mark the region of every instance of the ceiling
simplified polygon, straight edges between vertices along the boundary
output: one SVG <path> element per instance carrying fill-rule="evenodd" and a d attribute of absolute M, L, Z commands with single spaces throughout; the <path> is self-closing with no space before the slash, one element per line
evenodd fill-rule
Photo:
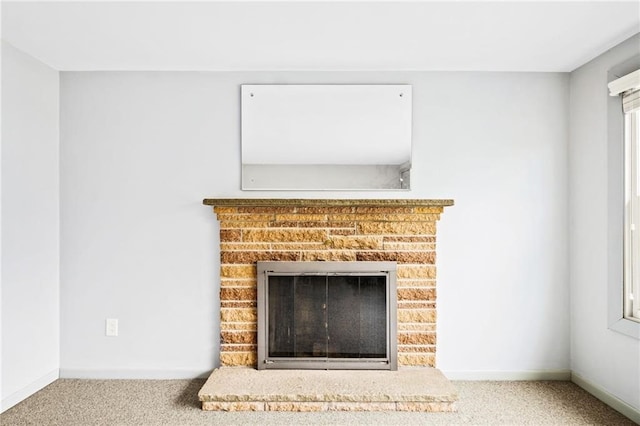
<path fill-rule="evenodd" d="M 352 70 L 427 70 L 569 72 L 640 31 L 640 1 L 496 1 L 413 1 L 407 2 L 361 1 L 334 1 L 310 1 L 107 2 L 2 2 L 2 38 L 15 46 L 58 70 Z"/>

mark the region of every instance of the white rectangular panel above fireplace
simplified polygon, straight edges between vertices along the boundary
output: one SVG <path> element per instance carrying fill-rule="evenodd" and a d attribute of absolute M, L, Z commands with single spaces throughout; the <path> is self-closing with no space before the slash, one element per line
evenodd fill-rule
<path fill-rule="evenodd" d="M 257 262 L 257 310 L 258 320 L 257 341 L 258 369 L 354 369 L 397 370 L 397 331 L 396 262 L 325 262 Z"/>
<path fill-rule="evenodd" d="M 241 88 L 242 190 L 406 190 L 410 188 L 412 128 L 412 86 L 404 84 L 365 85 L 332 84 L 296 85 L 244 84 Z"/>

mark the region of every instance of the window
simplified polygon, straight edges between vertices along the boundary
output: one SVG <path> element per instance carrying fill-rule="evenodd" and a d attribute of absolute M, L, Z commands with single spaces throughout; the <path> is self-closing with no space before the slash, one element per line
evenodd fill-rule
<path fill-rule="evenodd" d="M 625 266 L 624 281 L 624 308 L 623 317 L 640 322 L 640 108 L 631 112 L 625 113 L 625 203 L 624 262 Z"/>
<path fill-rule="evenodd" d="M 614 81 L 609 84 L 611 95 L 622 97 L 622 108 L 624 116 L 624 248 L 623 262 L 624 266 L 623 283 L 623 318 L 634 321 L 640 322 L 640 69 Z"/>

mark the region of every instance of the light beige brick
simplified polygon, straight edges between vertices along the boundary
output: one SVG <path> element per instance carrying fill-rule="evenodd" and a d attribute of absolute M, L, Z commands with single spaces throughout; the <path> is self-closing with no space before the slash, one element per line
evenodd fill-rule
<path fill-rule="evenodd" d="M 435 279 L 397 279 L 397 288 L 406 287 L 432 288 L 434 289 L 436 285 Z M 401 264 L 397 266 L 402 266 Z"/>
<path fill-rule="evenodd" d="M 228 279 L 226 278 L 221 280 L 220 284 L 221 288 L 228 287 L 245 287 L 256 288 L 256 282 L 257 282 L 256 278 L 250 278 Z"/>
<path fill-rule="evenodd" d="M 435 264 L 435 252 L 408 252 L 386 251 L 358 251 L 356 258 L 359 261 L 394 261 L 403 264 L 413 264 L 418 263 L 431 264 Z"/>
<path fill-rule="evenodd" d="M 415 332 L 402 332 L 398 334 L 398 345 L 435 345 L 436 341 L 435 333 Z"/>
<path fill-rule="evenodd" d="M 224 229 L 220 230 L 220 240 L 222 243 L 227 242 L 234 242 L 241 241 L 242 233 L 243 232 L 239 229 Z"/>
<path fill-rule="evenodd" d="M 415 212 L 414 207 L 406 206 L 357 206 L 355 210 L 357 214 L 365 214 L 370 213 L 378 215 L 391 213 L 398 214 L 411 214 Z"/>
<path fill-rule="evenodd" d="M 425 278 L 434 279 L 436 276 L 436 265 L 398 265 L 397 271 L 397 275 L 399 279 L 405 278 L 412 279 L 421 278 Z"/>
<path fill-rule="evenodd" d="M 325 230 L 311 229 L 278 229 L 256 230 L 247 229 L 243 231 L 243 241 L 248 242 L 323 242 L 327 240 L 327 233 Z"/>
<path fill-rule="evenodd" d="M 221 322 L 220 329 L 224 331 L 244 330 L 251 331 L 257 331 L 257 322 Z"/>
<path fill-rule="evenodd" d="M 398 345 L 398 353 L 436 353 L 436 345 Z"/>
<path fill-rule="evenodd" d="M 404 287 L 397 289 L 397 297 L 399 301 L 432 301 L 436 299 L 436 291 L 434 287 L 428 288 Z"/>
<path fill-rule="evenodd" d="M 371 234 L 380 235 L 387 235 L 391 234 L 400 235 L 435 235 L 436 229 L 435 223 L 431 222 L 360 222 L 358 225 L 358 233 L 369 235 Z"/>
<path fill-rule="evenodd" d="M 355 229 L 337 229 L 333 228 L 335 229 L 328 229 L 329 235 L 340 235 L 344 236 L 351 235 L 355 235 L 356 233 Z M 355 227 L 355 223 L 353 226 Z"/>
<path fill-rule="evenodd" d="M 311 222 L 326 221 L 327 219 L 327 214 L 295 214 L 278 214 L 274 217 L 276 221 L 313 221 Z"/>
<path fill-rule="evenodd" d="M 325 207 L 297 207 L 296 212 L 303 214 L 336 214 L 351 213 L 355 211 L 355 207 L 347 206 L 327 206 Z"/>
<path fill-rule="evenodd" d="M 428 214 L 398 213 L 358 213 L 356 214 L 341 214 L 329 215 L 328 219 L 336 221 L 350 221 L 352 220 L 360 222 L 375 222 L 379 221 L 392 222 L 436 222 L 439 218 L 439 214 Z"/>
<path fill-rule="evenodd" d="M 399 301 L 397 305 L 399 309 L 411 310 L 420 309 L 428 309 L 432 310 L 436 308 L 436 300 L 430 301 Z"/>
<path fill-rule="evenodd" d="M 258 261 L 295 261 L 299 260 L 299 252 L 295 251 L 223 251 L 221 254 L 221 263 L 226 264 L 253 264 Z"/>
<path fill-rule="evenodd" d="M 314 221 L 275 221 L 270 223 L 271 228 L 319 228 L 324 229 L 334 227 L 344 227 L 344 224 L 340 222 Z"/>
<path fill-rule="evenodd" d="M 430 323 L 398 323 L 397 332 L 406 331 L 410 331 L 431 332 L 436 332 L 436 324 Z"/>
<path fill-rule="evenodd" d="M 217 206 L 213 208 L 214 212 L 218 215 L 218 214 L 222 214 L 237 213 L 238 209 L 237 207 L 227 207 L 223 206 L 219 207 Z"/>
<path fill-rule="evenodd" d="M 257 272 L 255 265 L 222 265 L 220 271 L 221 277 L 226 278 L 256 278 Z"/>
<path fill-rule="evenodd" d="M 415 207 L 414 210 L 415 213 L 424 214 L 438 214 L 442 213 L 444 208 L 442 207 Z"/>
<path fill-rule="evenodd" d="M 273 250 L 278 251 L 291 251 L 314 250 L 322 250 L 326 249 L 325 243 L 310 242 L 278 243 L 270 243 Z"/>
<path fill-rule="evenodd" d="M 356 225 L 356 221 L 330 221 L 326 222 L 326 228 L 347 229 L 355 229 Z"/>
<path fill-rule="evenodd" d="M 224 352 L 220 354 L 221 366 L 250 366 L 255 367 L 256 363 L 257 354 L 254 352 Z"/>
<path fill-rule="evenodd" d="M 252 250 L 267 251 L 271 250 L 271 243 L 241 243 L 235 242 L 233 243 L 220 243 L 220 251 L 248 251 Z"/>
<path fill-rule="evenodd" d="M 436 311 L 428 309 L 418 309 L 412 310 L 406 309 L 398 310 L 398 321 L 402 323 L 436 323 Z"/>
<path fill-rule="evenodd" d="M 251 222 L 257 221 L 264 222 L 268 222 L 274 220 L 275 214 L 218 214 L 218 220 L 222 222 L 223 221 L 228 221 Z"/>
<path fill-rule="evenodd" d="M 237 213 L 245 213 L 256 214 L 273 213 L 273 214 L 280 213 L 293 213 L 297 210 L 295 206 L 245 206 L 241 207 L 237 207 Z"/>
<path fill-rule="evenodd" d="M 232 301 L 222 300 L 220 303 L 220 307 L 223 308 L 254 308 L 258 305 L 256 301 Z"/>
<path fill-rule="evenodd" d="M 387 221 L 406 222 L 436 222 L 439 218 L 439 214 L 423 213 L 419 213 L 417 212 L 413 214 L 384 214 L 383 219 Z"/>
<path fill-rule="evenodd" d="M 436 249 L 435 243 L 411 242 L 383 242 L 383 250 L 406 251 L 419 251 L 421 250 L 432 251 Z"/>
<path fill-rule="evenodd" d="M 432 353 L 428 354 L 419 353 L 421 354 L 411 353 L 398 353 L 398 364 L 404 366 L 424 366 L 435 367 L 435 354 Z"/>
<path fill-rule="evenodd" d="M 221 322 L 256 322 L 257 316 L 256 309 L 247 309 L 221 308 Z"/>
<path fill-rule="evenodd" d="M 221 331 L 221 343 L 226 344 L 256 344 L 257 340 L 256 333 L 249 331 Z"/>
<path fill-rule="evenodd" d="M 403 235 L 388 235 L 384 237 L 384 242 L 420 242 L 424 243 L 428 242 L 431 243 L 435 243 L 436 239 L 435 235 L 430 236 L 418 235 L 413 235 L 409 236 Z"/>
<path fill-rule="evenodd" d="M 265 228 L 269 227 L 269 222 L 263 221 L 264 222 L 258 221 L 220 221 L 220 230 L 239 229 Z"/>
<path fill-rule="evenodd" d="M 239 301 L 256 300 L 257 296 L 256 288 L 244 287 L 223 287 L 220 291 L 220 300 L 234 300 Z"/>
<path fill-rule="evenodd" d="M 227 352 L 252 352 L 257 350 L 257 346 L 253 344 L 221 344 L 221 351 L 226 353 Z"/>
<path fill-rule="evenodd" d="M 301 260 L 306 261 L 356 261 L 356 253 L 351 251 L 326 250 L 324 251 L 306 251 L 302 252 L 301 256 Z"/>
<path fill-rule="evenodd" d="M 382 249 L 382 237 L 368 236 L 332 236 L 324 242 L 326 246 L 335 249 Z"/>

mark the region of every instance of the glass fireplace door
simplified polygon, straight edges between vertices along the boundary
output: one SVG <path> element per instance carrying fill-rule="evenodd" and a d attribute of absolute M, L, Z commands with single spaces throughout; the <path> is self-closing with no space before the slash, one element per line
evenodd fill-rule
<path fill-rule="evenodd" d="M 267 346 L 260 351 L 265 354 L 263 362 L 259 361 L 258 368 L 390 368 L 390 325 L 391 313 L 389 308 L 390 290 L 388 275 L 384 273 L 288 273 L 268 272 L 264 283 L 265 291 L 263 303 L 265 314 L 263 329 L 265 335 L 258 342 Z M 393 314 L 395 320 L 395 308 Z"/>

